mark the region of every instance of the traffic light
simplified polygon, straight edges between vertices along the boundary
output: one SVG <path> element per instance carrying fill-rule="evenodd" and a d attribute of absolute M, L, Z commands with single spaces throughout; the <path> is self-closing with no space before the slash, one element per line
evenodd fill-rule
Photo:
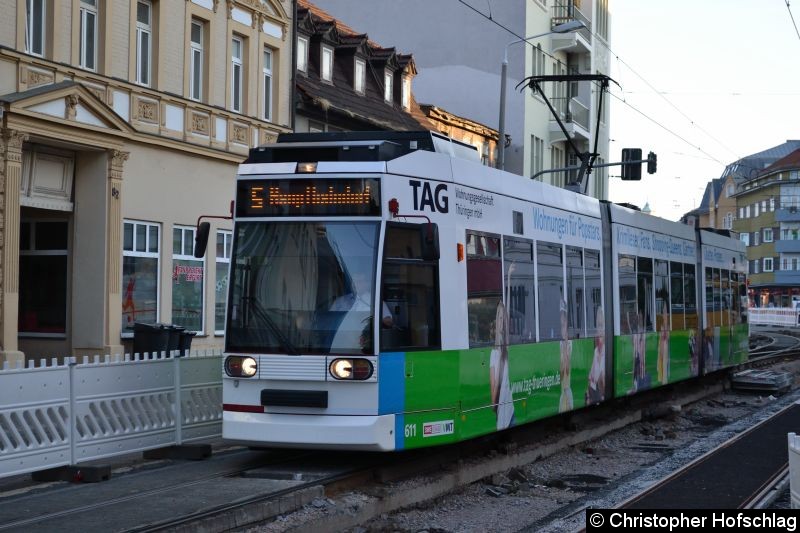
<path fill-rule="evenodd" d="M 649 152 L 647 159 L 647 171 L 650 175 L 656 173 L 657 165 L 657 155 L 653 152 Z"/>
<path fill-rule="evenodd" d="M 642 150 L 638 148 L 628 148 L 626 149 L 622 149 L 622 165 L 621 180 L 641 180 L 641 170 Z"/>

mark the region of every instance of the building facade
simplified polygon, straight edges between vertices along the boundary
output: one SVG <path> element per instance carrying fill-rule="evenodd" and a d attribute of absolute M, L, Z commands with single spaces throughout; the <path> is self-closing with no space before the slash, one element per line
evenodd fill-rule
<path fill-rule="evenodd" d="M 359 33 L 317 6 L 306 0 L 298 0 L 297 21 L 296 132 L 309 132 L 391 130 L 401 131 L 420 130 L 433 130 L 470 144 L 478 149 L 485 164 L 493 164 L 498 136 L 497 131 L 469 119 L 457 116 L 433 105 L 418 104 L 412 86 L 417 72 L 413 55 L 400 53 L 394 48 L 384 47 L 370 39 L 366 33 Z"/>
<path fill-rule="evenodd" d="M 508 75 L 506 95 L 506 133 L 511 139 L 505 153 L 505 170 L 531 177 L 541 170 L 577 165 L 578 161 L 544 101 L 527 89 L 521 92 L 515 88 L 526 76 L 560 74 L 608 74 L 609 13 L 607 0 L 504 0 L 471 9 L 463 4 L 417 0 L 373 0 L 367 4 L 356 0 L 316 0 L 317 5 L 350 24 L 369 29 L 372 37 L 413 52 L 418 73 L 415 80 L 415 96 L 421 102 L 434 102 L 451 113 L 493 127 L 499 124 L 500 68 L 506 49 L 508 53 Z M 599 93 L 593 81 L 565 82 L 545 84 L 545 92 L 564 121 L 570 136 L 580 152 L 593 150 Z M 609 103 L 604 100 L 598 136 L 598 163 L 608 162 Z M 574 33 L 548 35 L 522 43 L 510 44 L 524 37 L 546 33 L 555 26 L 572 20 L 582 20 L 588 28 Z M 608 175 L 606 169 L 597 169 L 591 176 L 588 193 L 604 200 L 608 195 Z M 541 180 L 561 186 L 571 179 L 571 173 L 543 174 Z"/>
<path fill-rule="evenodd" d="M 747 246 L 747 259 L 749 263 L 749 293 L 751 305 L 785 307 L 793 306 L 793 302 L 800 299 L 800 148 L 785 157 L 779 159 L 752 178 L 742 183 L 736 196 L 738 207 L 738 217 L 734 226 Z"/>
<path fill-rule="evenodd" d="M 202 260 L 192 256 L 195 223 L 200 215 L 227 215 L 233 198 L 236 168 L 250 148 L 291 129 L 292 47 L 292 1 L 285 0 L 0 0 L 0 179 L 0 360 L 127 352 L 134 322 L 178 324 L 198 333 L 194 346 L 221 346 L 231 223 L 214 219 L 212 237 L 218 245 Z"/>

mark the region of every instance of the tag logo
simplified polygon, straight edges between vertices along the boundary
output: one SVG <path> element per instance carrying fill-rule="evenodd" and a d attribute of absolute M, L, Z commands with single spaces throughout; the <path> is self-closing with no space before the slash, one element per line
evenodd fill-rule
<path fill-rule="evenodd" d="M 409 180 L 409 184 L 413 189 L 413 198 L 414 210 L 423 211 L 427 208 L 432 212 L 448 213 L 449 205 L 449 199 L 447 195 L 447 185 L 442 183 L 438 184 L 433 190 L 429 182 L 421 182 L 417 180 Z"/>
<path fill-rule="evenodd" d="M 454 433 L 454 420 L 447 420 L 445 421 L 441 421 L 425 423 L 423 425 L 423 438 L 445 435 L 449 435 Z"/>

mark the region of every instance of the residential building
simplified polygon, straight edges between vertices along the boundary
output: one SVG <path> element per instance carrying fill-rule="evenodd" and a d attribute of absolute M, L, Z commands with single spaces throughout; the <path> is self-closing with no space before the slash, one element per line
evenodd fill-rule
<path fill-rule="evenodd" d="M 793 297 L 800 298 L 800 149 L 797 149 L 740 184 L 739 191 L 736 195 L 738 214 L 734 226 L 747 246 L 747 259 L 749 263 L 749 293 L 751 305 L 787 307 L 792 305 Z"/>
<path fill-rule="evenodd" d="M 372 0 L 368 4 L 354 0 L 315 0 L 316 4 L 334 16 L 356 26 L 368 28 L 373 38 L 414 52 L 417 74 L 414 81 L 416 98 L 422 102 L 433 102 L 452 113 L 490 126 L 499 125 L 500 67 L 506 50 L 508 54 L 508 78 L 506 88 L 506 133 L 511 139 L 505 154 L 505 169 L 529 177 L 541 170 L 577 165 L 578 161 L 544 101 L 529 89 L 520 90 L 516 87 L 527 76 L 549 74 L 609 74 L 609 25 L 608 0 L 504 0 L 474 7 L 459 3 L 418 0 Z M 580 152 L 594 150 L 599 91 L 593 81 L 563 81 L 544 85 L 545 93 L 565 123 L 568 133 Z M 598 163 L 609 162 L 608 141 L 608 102 L 604 100 L 599 121 L 598 145 Z M 547 33 L 555 26 L 572 20 L 582 20 L 588 28 L 574 33 L 548 35 L 522 43 L 510 44 L 524 37 Z M 588 190 L 592 196 L 605 199 L 608 195 L 608 175 L 606 169 L 596 169 L 591 175 Z M 541 180 L 561 186 L 571 179 L 570 173 L 543 174 Z"/>
<path fill-rule="evenodd" d="M 393 48 L 386 48 L 373 41 L 364 33 L 359 33 L 307 0 L 298 0 L 297 21 L 296 121 L 295 132 L 394 130 L 403 131 L 424 129 L 438 131 L 451 137 L 474 145 L 480 152 L 485 163 L 493 164 L 498 135 L 496 131 L 479 123 L 450 113 L 436 106 L 418 104 L 412 86 L 417 72 L 413 55 L 399 53 Z"/>
<path fill-rule="evenodd" d="M 231 221 L 213 220 L 211 253 L 203 260 L 192 257 L 195 225 L 200 215 L 227 215 L 234 195 L 235 170 L 250 148 L 289 130 L 292 116 L 292 0 L 0 0 L 0 179 L 0 361 L 66 355 L 89 355 L 129 351 L 133 323 L 171 322 L 197 332 L 196 347 L 221 346 L 231 233 Z"/>

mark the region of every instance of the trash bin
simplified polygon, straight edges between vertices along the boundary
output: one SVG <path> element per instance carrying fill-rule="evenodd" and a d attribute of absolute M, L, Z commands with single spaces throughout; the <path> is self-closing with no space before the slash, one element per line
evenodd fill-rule
<path fill-rule="evenodd" d="M 159 324 L 149 324 L 136 322 L 134 325 L 133 354 L 153 354 L 166 351 L 169 339 L 169 332 Z"/>
<path fill-rule="evenodd" d="M 181 335 L 185 328 L 174 324 L 163 324 L 162 327 L 168 332 L 168 336 L 167 351 L 170 353 L 179 349 Z"/>
<path fill-rule="evenodd" d="M 186 330 L 180 332 L 180 341 L 178 349 L 180 351 L 180 355 L 183 356 L 189 355 L 189 353 L 193 337 L 197 334 L 193 331 L 184 331 Z"/>

